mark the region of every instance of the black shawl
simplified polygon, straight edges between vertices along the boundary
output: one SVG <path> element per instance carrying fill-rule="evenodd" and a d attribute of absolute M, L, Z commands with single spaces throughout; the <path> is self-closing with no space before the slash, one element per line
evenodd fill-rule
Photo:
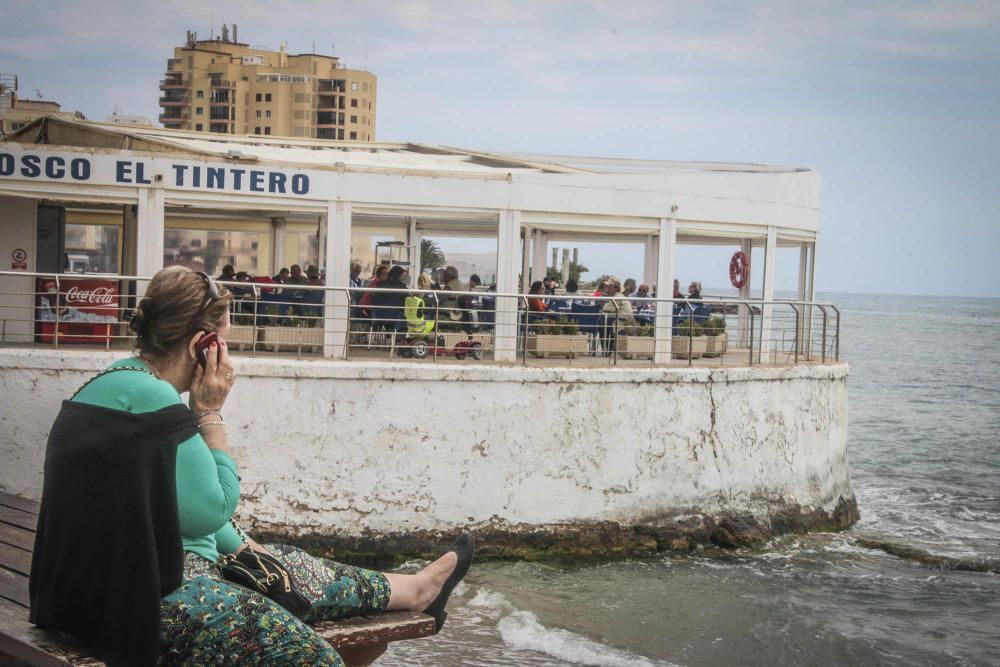
<path fill-rule="evenodd" d="M 43 491 L 30 576 L 31 621 L 41 627 L 73 634 L 93 645 L 98 655 L 110 665 L 155 665 L 159 651 L 159 611 L 161 598 L 178 587 L 182 581 L 183 559 L 176 492 L 175 469 L 177 445 L 197 432 L 195 416 L 181 403 L 153 412 L 136 414 L 65 400 L 51 430 L 46 450 Z"/>

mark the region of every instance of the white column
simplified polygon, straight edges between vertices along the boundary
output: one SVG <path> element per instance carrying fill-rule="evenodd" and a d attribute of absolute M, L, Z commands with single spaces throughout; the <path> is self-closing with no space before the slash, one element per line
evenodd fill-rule
<path fill-rule="evenodd" d="M 136 275 L 149 278 L 163 267 L 164 237 L 164 192 L 160 187 L 140 190 L 137 203 L 136 256 Z M 140 280 L 137 285 L 137 297 L 142 297 L 149 282 Z"/>
<path fill-rule="evenodd" d="M 806 291 L 806 300 L 813 302 L 815 301 L 815 273 L 816 251 L 816 242 L 814 241 L 808 244 L 810 248 L 809 256 L 808 279 L 808 285 Z"/>
<path fill-rule="evenodd" d="M 809 244 L 803 241 L 800 245 L 800 250 L 798 280 L 797 299 L 801 301 L 807 300 L 808 284 Z"/>
<path fill-rule="evenodd" d="M 815 259 L 815 242 L 802 242 L 800 246 L 800 261 L 797 299 L 801 301 L 810 302 L 815 301 L 814 279 Z M 807 306 L 802 309 L 801 316 L 799 346 L 800 354 L 804 354 L 808 357 L 811 351 L 812 325 L 812 319 L 813 315 L 811 307 Z"/>
<path fill-rule="evenodd" d="M 656 281 L 656 275 L 657 267 L 655 253 L 656 242 L 653 235 L 647 235 L 644 246 L 643 270 L 640 282 L 649 283 L 651 287 Z"/>
<path fill-rule="evenodd" d="M 528 292 L 530 277 L 529 273 L 534 231 L 532 228 L 524 228 L 522 241 L 521 272 L 520 293 L 524 294 Z"/>
<path fill-rule="evenodd" d="M 808 288 L 809 244 L 803 241 L 800 245 L 799 267 L 797 279 L 797 295 L 796 297 L 798 301 L 808 301 Z M 797 338 L 797 344 L 800 355 L 803 355 L 808 348 L 809 331 L 808 322 L 810 315 L 807 308 L 799 308 L 798 312 L 799 322 L 799 330 Z"/>
<path fill-rule="evenodd" d="M 350 254 L 352 205 L 348 202 L 332 201 L 328 203 L 328 211 L 326 216 L 326 243 L 325 252 L 327 260 L 327 282 L 329 286 L 347 286 L 350 273 Z M 325 333 L 324 357 L 344 358 L 348 339 L 348 297 L 346 291 L 330 290 L 325 295 Z"/>
<path fill-rule="evenodd" d="M 673 218 L 661 218 L 657 258 L 656 277 L 656 283 L 658 287 L 658 295 L 668 298 L 673 294 L 672 285 L 675 272 L 675 255 L 677 228 L 677 221 Z M 671 360 L 672 312 L 671 304 L 662 302 L 657 304 L 655 320 L 654 363 L 665 364 Z"/>
<path fill-rule="evenodd" d="M 414 216 L 409 216 L 408 221 L 407 245 L 411 248 L 409 252 L 410 268 L 409 273 L 410 275 L 409 288 L 416 288 L 417 284 L 417 279 L 422 269 L 421 264 L 421 245 L 422 241 L 420 232 L 417 226 L 417 218 Z"/>
<path fill-rule="evenodd" d="M 766 353 L 770 351 L 773 334 L 770 330 L 771 326 L 773 306 L 766 304 L 774 299 L 774 279 L 776 255 L 776 228 L 770 225 L 767 230 L 767 237 L 764 262 L 762 299 L 765 303 L 762 307 L 760 342 L 760 361 L 764 362 Z"/>
<path fill-rule="evenodd" d="M 745 348 L 749 346 L 749 332 L 750 314 L 748 306 L 740 305 L 738 309 L 738 323 L 737 327 L 738 335 L 738 346 Z M 748 272 L 748 278 L 744 286 L 739 288 L 739 298 L 742 302 L 750 299 L 750 272 Z M 752 257 L 752 243 L 750 239 L 742 239 L 740 249 L 746 255 L 748 263 Z"/>
<path fill-rule="evenodd" d="M 497 293 L 517 293 L 517 247 L 520 231 L 520 210 L 507 210 L 500 213 L 498 223 L 497 248 Z M 494 353 L 495 361 L 508 362 L 517 361 L 517 299 L 513 297 L 498 297 L 496 303 Z"/>
<path fill-rule="evenodd" d="M 532 256 L 532 266 L 530 282 L 540 281 L 544 279 L 546 271 L 547 235 L 539 228 L 534 231 L 534 244 Z"/>

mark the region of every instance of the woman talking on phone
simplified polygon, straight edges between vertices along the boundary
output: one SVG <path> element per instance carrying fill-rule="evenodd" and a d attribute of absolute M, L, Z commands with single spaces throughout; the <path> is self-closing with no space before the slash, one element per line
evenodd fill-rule
<path fill-rule="evenodd" d="M 30 580 L 31 618 L 38 626 L 74 634 L 87 641 L 109 665 L 193 664 L 341 665 L 340 656 L 306 624 L 312 621 L 390 610 L 416 610 L 433 615 L 440 630 L 448 596 L 469 568 L 473 553 L 472 536 L 463 534 L 446 554 L 415 575 L 386 574 L 315 558 L 291 546 L 255 544 L 231 519 L 239 501 L 240 479 L 232 458 L 223 409 L 237 377 L 226 346 L 231 295 L 208 275 L 173 266 L 156 274 L 133 314 L 131 326 L 136 335 L 136 355 L 115 362 L 84 385 L 62 408 L 53 426 L 46 451 L 44 487 Z M 271 573 L 271 562 L 283 567 L 302 605 L 290 611 L 276 601 L 292 606 L 285 598 L 271 597 L 224 579 L 219 566 L 227 554 L 236 571 L 247 557 Z"/>

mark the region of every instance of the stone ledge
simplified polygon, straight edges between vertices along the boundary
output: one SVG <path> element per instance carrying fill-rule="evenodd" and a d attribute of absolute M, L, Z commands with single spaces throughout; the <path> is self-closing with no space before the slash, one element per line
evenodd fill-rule
<path fill-rule="evenodd" d="M 808 379 L 837 380 L 848 377 L 850 367 L 846 361 L 783 367 L 755 366 L 751 367 L 703 368 L 667 367 L 631 368 L 587 368 L 518 366 L 493 364 L 473 366 L 466 364 L 439 362 L 432 364 L 379 361 L 352 361 L 318 359 L 260 358 L 238 356 L 236 360 L 237 371 L 243 376 L 265 378 L 372 380 L 411 381 L 552 383 L 694 383 Z M 10 368 L 46 371 L 64 371 L 95 372 L 125 355 L 125 351 L 22 349 L 0 349 L 0 369 Z"/>
<path fill-rule="evenodd" d="M 724 549 L 761 548 L 771 539 L 786 534 L 845 530 L 860 519 L 856 499 L 839 497 L 834 509 L 806 508 L 796 504 L 775 506 L 762 520 L 748 513 L 689 514 L 644 525 L 625 526 L 611 521 L 547 525 L 513 524 L 497 520 L 467 527 L 476 533 L 478 560 L 578 561 L 605 560 L 666 551 L 687 551 L 699 546 L 713 545 Z M 259 542 L 278 542 L 296 545 L 317 555 L 369 567 L 385 567 L 413 557 L 435 559 L 453 538 L 456 531 L 424 531 L 378 534 L 369 531 L 359 536 L 318 533 L 301 534 L 291 528 L 263 524 L 252 529 Z"/>

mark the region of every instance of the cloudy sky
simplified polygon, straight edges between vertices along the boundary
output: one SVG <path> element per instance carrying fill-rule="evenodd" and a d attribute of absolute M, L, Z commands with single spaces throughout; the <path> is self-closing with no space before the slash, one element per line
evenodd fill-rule
<path fill-rule="evenodd" d="M 42 95 L 101 120 L 115 109 L 156 118 L 158 90 L 167 59 L 192 28 L 204 39 L 223 22 L 239 24 L 240 40 L 273 48 L 285 40 L 291 52 L 315 50 L 340 56 L 349 67 L 366 67 L 379 76 L 378 138 L 488 149 L 643 158 L 736 161 L 810 166 L 822 173 L 822 218 L 817 273 L 819 291 L 1000 296 L 1000 277 L 993 270 L 1000 248 L 1000 2 L 822 2 L 589 2 L 568 0 L 424 2 L 111 2 L 0 2 L 0 71 L 19 74 L 22 96 Z M 708 285 L 723 285 L 730 249 L 708 252 L 685 249 L 679 255 L 679 272 L 684 280 L 699 278 Z M 584 248 L 584 262 L 597 271 L 628 275 L 642 260 L 638 247 Z M 779 255 L 779 287 L 792 287 L 797 258 L 791 250 Z"/>

